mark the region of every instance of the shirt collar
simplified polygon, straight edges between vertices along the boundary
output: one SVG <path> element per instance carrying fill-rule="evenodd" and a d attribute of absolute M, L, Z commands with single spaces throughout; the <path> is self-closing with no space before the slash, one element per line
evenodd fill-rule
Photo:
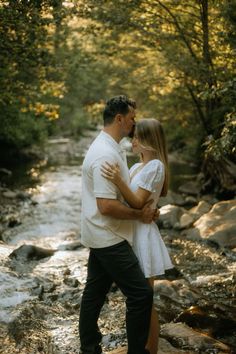
<path fill-rule="evenodd" d="M 115 141 L 112 137 L 112 136 L 102 130 L 100 134 L 102 137 L 103 138 L 110 143 L 117 152 L 123 156 L 124 152 L 124 149 L 122 149 L 120 144 Z"/>

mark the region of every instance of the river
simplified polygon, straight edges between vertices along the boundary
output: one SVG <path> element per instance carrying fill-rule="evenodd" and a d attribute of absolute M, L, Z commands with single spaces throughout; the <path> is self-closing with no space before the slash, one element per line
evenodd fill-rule
<path fill-rule="evenodd" d="M 3 221 L 13 217 L 17 222 L 11 226 L 5 227 L 2 234 L 3 241 L 0 245 L 0 288 L 1 292 L 0 305 L 0 338 L 1 342 L 0 353 L 6 354 L 21 353 L 32 354 L 41 353 L 70 354 L 79 352 L 78 323 L 78 313 L 81 296 L 85 281 L 88 251 L 79 244 L 81 200 L 81 164 L 85 153 L 96 132 L 90 132 L 76 142 L 70 139 L 50 139 L 44 153 L 44 157 L 40 162 L 26 165 L 12 169 L 12 176 L 5 177 L 5 189 L 10 188 L 16 192 L 17 204 L 14 199 L 2 198 L 5 207 Z M 175 321 L 178 316 L 180 322 L 186 322 L 184 312 L 194 305 L 195 311 L 199 314 L 200 308 L 206 311 L 202 317 L 205 325 L 197 324 L 204 333 L 213 331 L 213 337 L 229 345 L 232 354 L 235 346 L 234 336 L 236 332 L 229 329 L 234 323 L 235 304 L 234 300 L 235 292 L 235 263 L 231 255 L 227 257 L 208 245 L 187 241 L 170 230 L 163 230 L 162 234 L 178 271 L 174 279 L 172 273 L 167 279 L 175 280 L 174 286 L 181 288 L 184 283 L 179 280 L 183 278 L 194 288 L 188 290 L 190 295 L 183 294 L 180 303 L 173 298 L 173 304 L 166 307 L 167 295 L 155 295 L 155 305 L 162 310 L 161 321 L 164 330 L 164 324 Z M 104 334 L 104 350 L 109 351 L 120 345 L 126 345 L 124 309 L 124 299 L 118 291 L 113 291 L 105 305 L 99 322 Z M 174 161 L 171 166 L 172 175 L 178 171 L 178 178 L 172 177 L 171 187 L 176 191 L 181 181 L 180 175 L 189 176 L 195 172 L 194 167 Z M 179 344 L 171 341 L 178 353 L 204 353 L 201 348 L 188 348 L 183 343 Z M 47 250 L 48 254 L 38 253 L 37 248 L 11 255 L 22 245 L 29 245 Z M 207 353 L 231 352 L 216 347 L 208 347 Z M 212 324 L 212 314 L 219 320 L 216 324 Z M 20 192 L 27 193 L 23 198 L 19 198 Z M 162 277 L 157 285 L 168 280 Z M 168 337 L 163 331 L 163 341 Z M 129 163 L 133 163 L 133 157 L 129 157 Z M 197 257 L 201 257 L 200 263 L 196 262 Z M 199 322 L 199 316 L 194 320 Z M 163 343 L 163 349 L 168 344 Z M 170 354 L 175 349 L 169 349 Z M 2 192 L 6 192 L 2 186 Z M 168 285 L 164 282 L 163 287 Z"/>

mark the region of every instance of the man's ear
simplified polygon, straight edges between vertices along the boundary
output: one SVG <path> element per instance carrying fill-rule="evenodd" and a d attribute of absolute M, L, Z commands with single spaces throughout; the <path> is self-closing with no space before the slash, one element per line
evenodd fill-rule
<path fill-rule="evenodd" d="M 122 119 L 122 115 L 121 114 L 117 114 L 115 117 L 115 121 L 119 124 L 121 123 Z"/>

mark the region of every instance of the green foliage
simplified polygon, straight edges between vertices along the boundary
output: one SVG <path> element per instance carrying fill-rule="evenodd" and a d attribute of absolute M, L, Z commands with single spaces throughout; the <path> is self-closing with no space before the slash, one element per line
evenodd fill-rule
<path fill-rule="evenodd" d="M 55 48 L 55 29 L 57 25 L 58 17 L 54 16 L 55 9 L 59 2 L 32 0 L 30 1 L 11 1 L 1 2 L 0 7 L 0 60 L 1 64 L 0 75 L 0 115 L 1 123 L 0 140 L 8 144 L 15 145 L 16 147 L 31 144 L 44 136 L 47 130 L 44 118 L 51 119 L 56 119 L 58 116 L 58 103 L 63 93 L 63 82 L 59 78 L 61 69 L 56 67 Z"/>
<path fill-rule="evenodd" d="M 204 164 L 209 159 L 217 162 L 222 157 L 233 161 L 235 153 L 235 84 L 236 6 L 235 0 L 226 1 L 214 0 L 187 1 L 163 0 L 152 1 L 140 0 L 131 1 L 95 0 L 78 0 L 70 1 L 40 0 L 22 1 L 0 1 L 0 117 L 1 121 L 0 140 L 20 147 L 37 141 L 54 132 L 78 135 L 84 129 L 101 123 L 101 110 L 106 99 L 114 95 L 124 93 L 136 99 L 138 106 L 138 117 L 155 117 L 164 123 L 168 138 L 170 150 L 189 154 L 189 158 Z"/>
<path fill-rule="evenodd" d="M 221 88 L 216 89 L 211 92 L 204 92 L 205 96 L 209 95 L 213 95 L 218 97 L 227 108 L 222 125 L 217 129 L 215 131 L 215 135 L 210 136 L 208 140 L 205 144 L 206 148 L 205 153 L 206 157 L 212 156 L 218 162 L 222 157 L 229 158 L 236 163 L 235 155 L 236 157 L 236 104 L 235 106 L 236 98 L 236 79 L 232 79 L 224 83 Z"/>

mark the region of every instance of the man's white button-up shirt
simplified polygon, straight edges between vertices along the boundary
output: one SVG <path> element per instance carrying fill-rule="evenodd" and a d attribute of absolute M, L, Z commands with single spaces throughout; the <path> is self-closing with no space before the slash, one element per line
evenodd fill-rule
<path fill-rule="evenodd" d="M 101 165 L 105 163 L 106 161 L 114 164 L 118 162 L 122 176 L 122 177 L 129 185 L 130 179 L 125 155 L 120 145 L 108 134 L 102 131 L 100 133 L 91 145 L 85 157 L 82 168 L 82 198 L 81 231 L 81 241 L 84 246 L 94 248 L 98 248 L 111 246 L 125 240 L 132 244 L 133 230 L 133 222 L 130 220 L 122 220 L 107 216 L 102 215 L 98 209 L 96 198 L 117 199 L 124 203 L 124 200 L 117 187 L 110 181 L 101 176 Z"/>

